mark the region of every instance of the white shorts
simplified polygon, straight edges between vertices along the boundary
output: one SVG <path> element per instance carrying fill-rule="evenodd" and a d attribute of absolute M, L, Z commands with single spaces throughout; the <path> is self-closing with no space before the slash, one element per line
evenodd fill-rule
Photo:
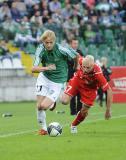
<path fill-rule="evenodd" d="M 42 72 L 40 73 L 39 74 L 37 79 L 36 88 L 36 95 L 43 96 L 45 96 L 51 99 L 51 100 L 55 102 L 55 101 L 59 98 L 60 94 L 64 88 L 64 84 L 62 83 L 56 83 L 50 80 L 46 77 L 44 76 Z"/>

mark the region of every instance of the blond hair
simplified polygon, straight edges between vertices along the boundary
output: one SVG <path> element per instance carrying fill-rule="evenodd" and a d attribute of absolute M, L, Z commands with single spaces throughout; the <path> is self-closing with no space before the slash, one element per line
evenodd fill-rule
<path fill-rule="evenodd" d="M 44 41 L 49 37 L 50 38 L 54 41 L 56 41 L 56 37 L 54 32 L 50 30 L 47 30 L 41 35 L 40 40 L 41 41 L 43 42 Z"/>
<path fill-rule="evenodd" d="M 91 55 L 87 55 L 85 56 L 87 57 L 83 58 L 82 64 L 83 66 L 86 62 L 87 65 L 87 63 L 91 65 L 95 64 L 94 63 L 94 57 Z"/>
<path fill-rule="evenodd" d="M 101 62 L 106 62 L 107 61 L 107 57 L 102 57 L 101 60 Z"/>
<path fill-rule="evenodd" d="M 101 60 L 101 64 L 105 66 L 107 66 L 108 61 L 107 57 L 102 57 Z"/>

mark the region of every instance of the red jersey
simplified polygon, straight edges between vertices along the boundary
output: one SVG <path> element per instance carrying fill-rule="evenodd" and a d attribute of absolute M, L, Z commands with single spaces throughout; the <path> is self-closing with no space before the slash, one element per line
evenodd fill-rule
<path fill-rule="evenodd" d="M 79 68 L 76 72 L 74 76 L 77 77 L 80 82 L 81 87 L 85 88 L 86 89 L 90 89 L 97 90 L 100 86 L 104 91 L 108 89 L 109 86 L 104 76 L 103 75 L 101 68 L 96 64 L 94 64 L 94 66 L 93 70 L 89 73 L 84 72 L 82 69 L 82 62 L 83 58 L 81 58 L 83 57 L 79 58 Z"/>
<path fill-rule="evenodd" d="M 89 106 L 92 106 L 97 95 L 97 90 L 100 86 L 105 92 L 109 87 L 109 86 L 104 76 L 103 76 L 101 68 L 96 64 L 94 66 L 93 70 L 89 73 L 85 73 L 82 69 L 82 63 L 83 57 L 79 58 L 79 68 L 75 73 L 72 79 L 69 80 L 66 90 L 64 92 L 70 96 L 72 97 L 73 96 L 78 95 L 76 94 L 80 93 L 81 99 L 80 101 L 85 104 Z"/>
<path fill-rule="evenodd" d="M 89 106 L 92 106 L 94 102 L 97 95 L 97 90 L 100 86 L 105 92 L 109 87 L 109 85 L 108 83 L 103 75 L 101 68 L 96 64 L 94 64 L 93 70 L 89 73 L 84 72 L 82 68 L 82 62 L 83 58 L 81 56 L 79 59 L 79 65 L 78 69 L 75 73 L 72 79 L 70 79 L 66 88 L 64 92 L 70 96 L 72 97 L 80 93 L 81 99 L 80 101 L 85 104 Z"/>

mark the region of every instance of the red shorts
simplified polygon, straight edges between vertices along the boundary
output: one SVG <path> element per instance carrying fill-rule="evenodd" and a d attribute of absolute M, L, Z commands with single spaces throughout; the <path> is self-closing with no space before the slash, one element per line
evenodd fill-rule
<path fill-rule="evenodd" d="M 68 95 L 72 96 L 72 97 L 77 95 L 77 93 L 79 93 L 81 97 L 80 101 L 84 104 L 88 105 L 89 106 L 93 106 L 95 100 L 97 95 L 97 89 L 90 89 L 89 87 L 89 89 L 85 87 L 84 86 L 82 82 L 83 82 L 83 80 L 78 78 L 79 77 L 73 77 L 69 82 L 66 89 L 65 89 L 64 93 L 68 94 Z"/>

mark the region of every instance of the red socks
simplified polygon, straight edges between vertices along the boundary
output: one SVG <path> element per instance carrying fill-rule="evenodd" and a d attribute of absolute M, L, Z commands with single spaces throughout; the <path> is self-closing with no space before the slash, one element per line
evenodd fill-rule
<path fill-rule="evenodd" d="M 88 114 L 88 112 L 86 110 L 83 114 L 79 111 L 76 117 L 72 123 L 72 126 L 76 126 L 82 122 L 86 117 Z"/>

